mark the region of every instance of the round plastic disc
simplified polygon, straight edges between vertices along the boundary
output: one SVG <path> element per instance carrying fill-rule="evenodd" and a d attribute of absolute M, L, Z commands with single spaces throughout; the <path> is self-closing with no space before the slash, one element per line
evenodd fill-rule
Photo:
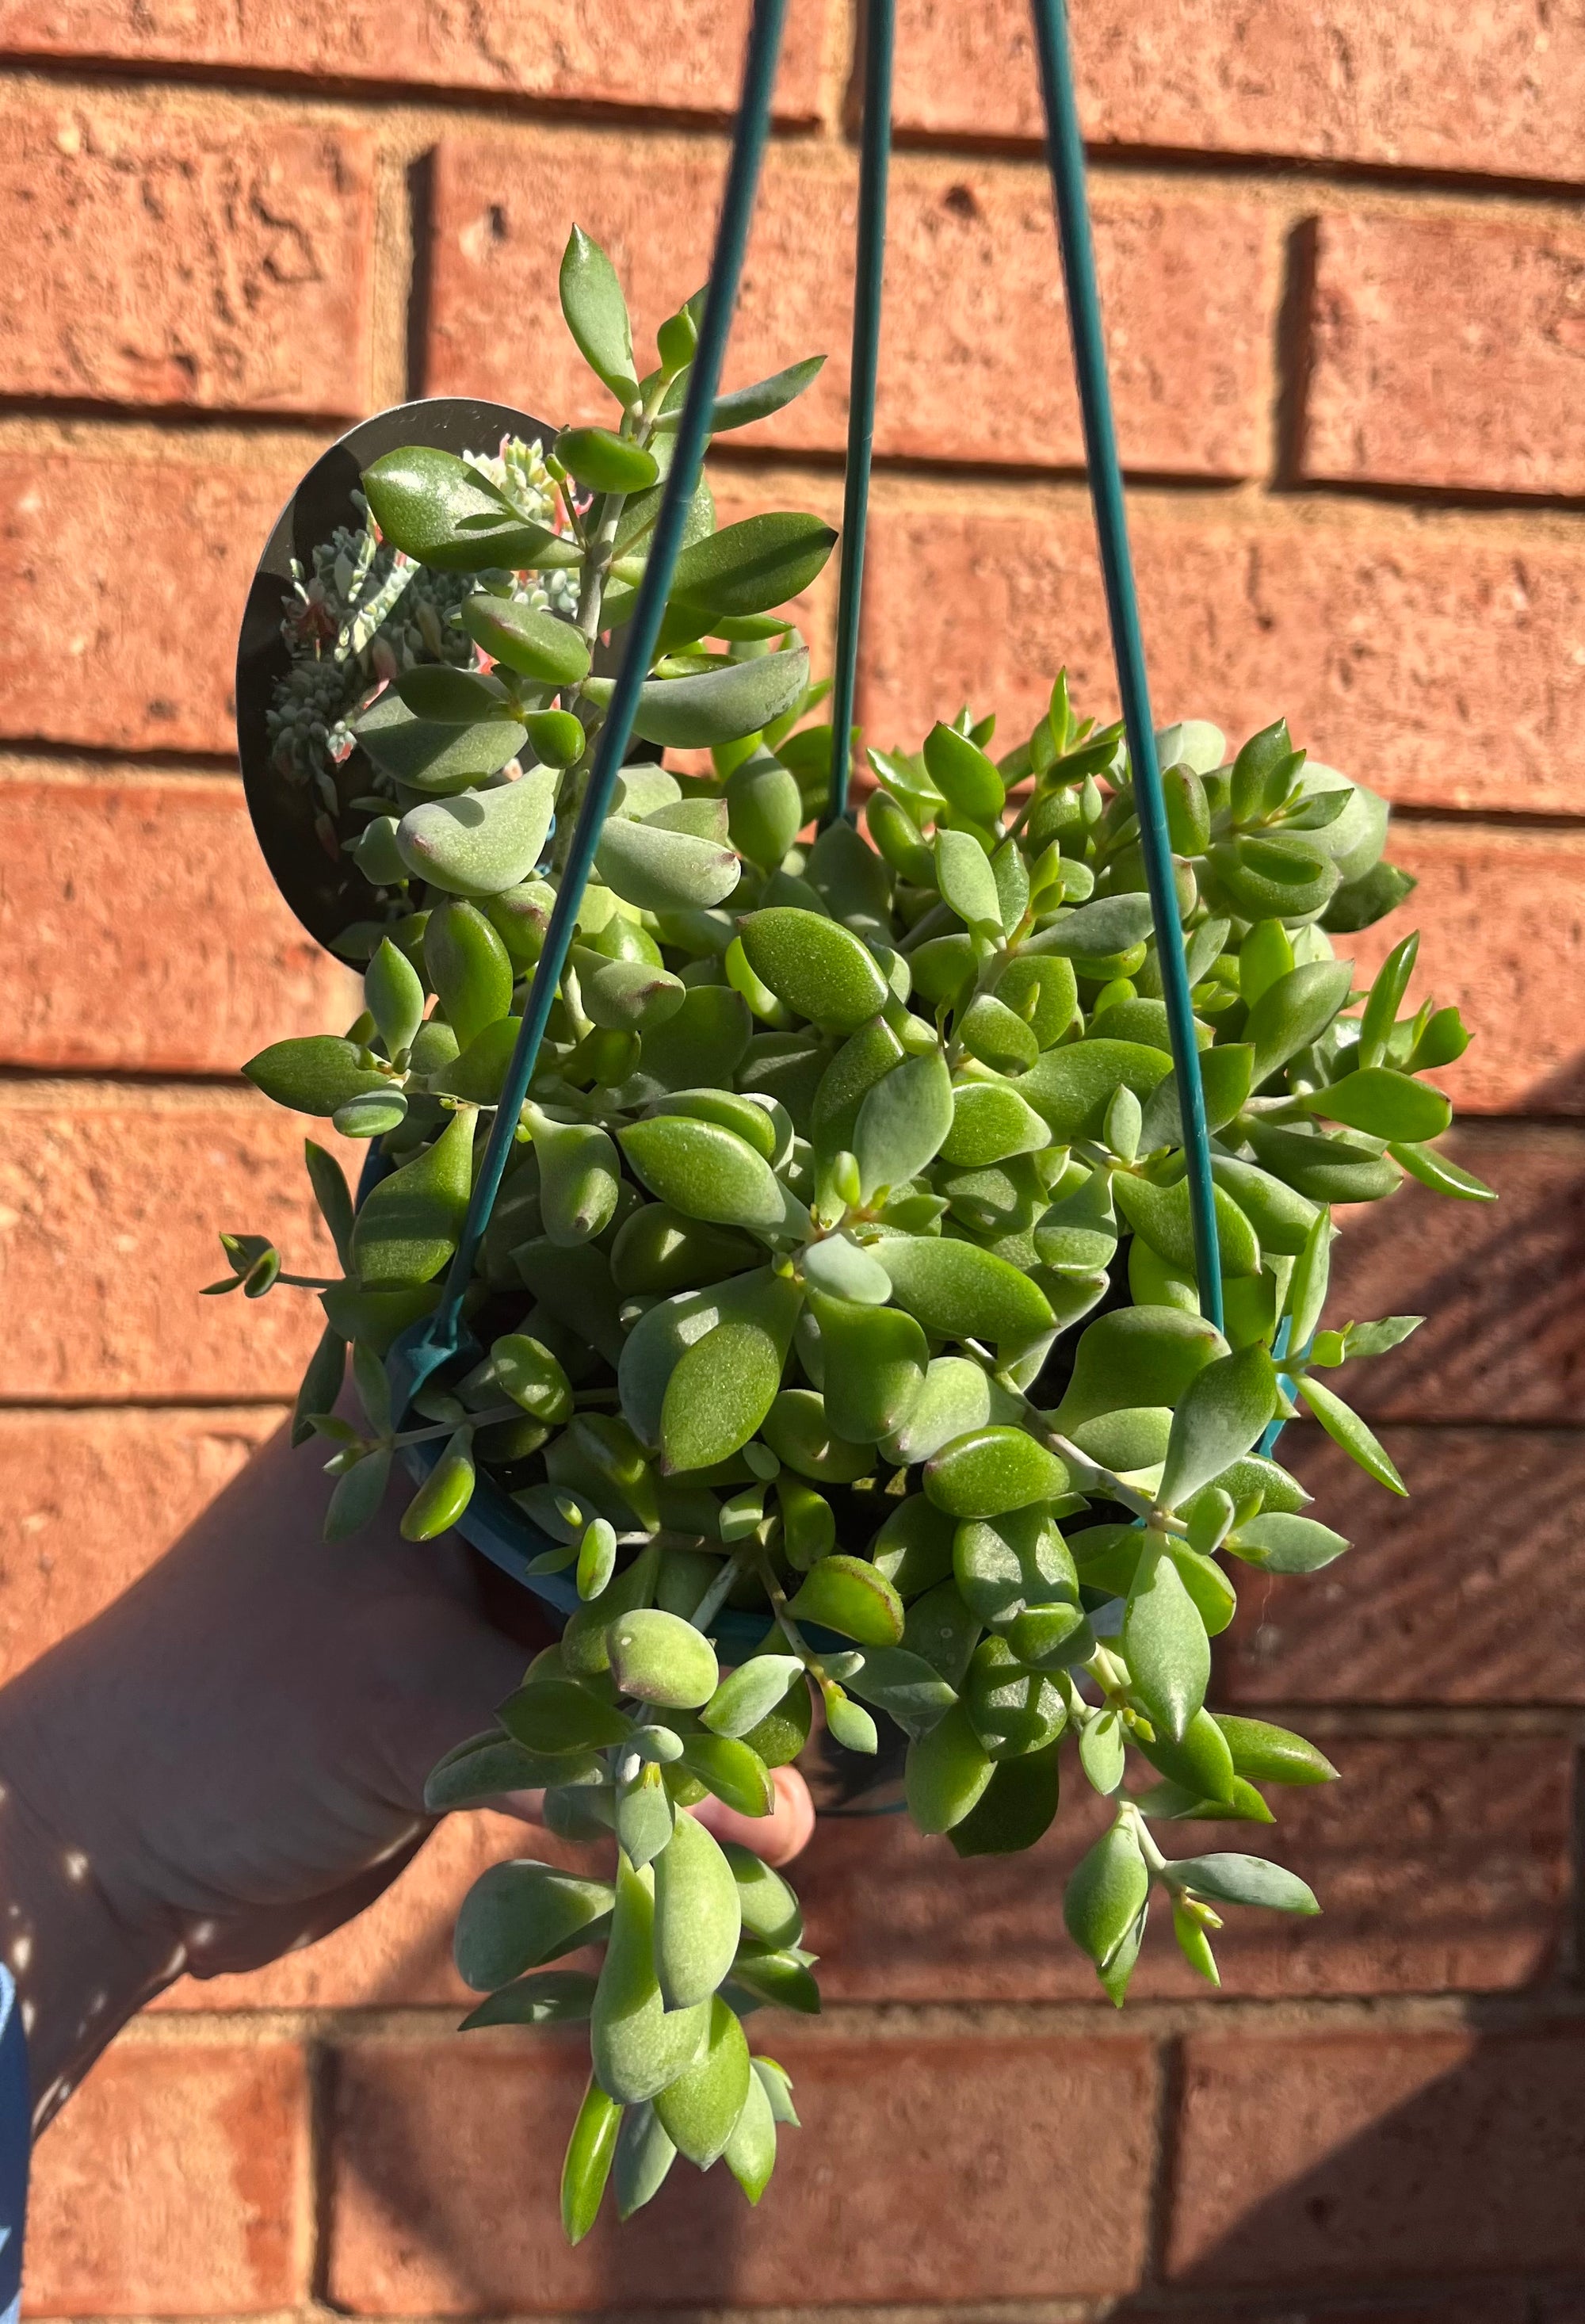
<path fill-rule="evenodd" d="M 300 922 L 327 948 L 346 927 L 368 916 L 367 889 L 351 860 L 331 851 L 321 835 L 323 804 L 310 783 L 284 776 L 272 756 L 266 716 L 291 665 L 281 631 L 282 613 L 293 590 L 292 561 L 311 573 L 315 549 L 329 541 L 339 526 L 359 530 L 363 517 L 354 500 L 363 471 L 386 453 L 409 444 L 491 456 L 507 436 L 552 444 L 557 431 L 550 424 L 511 407 L 470 398 L 437 398 L 390 408 L 358 424 L 314 461 L 281 513 L 261 556 L 252 582 L 239 636 L 235 683 L 236 717 L 241 770 L 253 828 L 275 881 Z"/>

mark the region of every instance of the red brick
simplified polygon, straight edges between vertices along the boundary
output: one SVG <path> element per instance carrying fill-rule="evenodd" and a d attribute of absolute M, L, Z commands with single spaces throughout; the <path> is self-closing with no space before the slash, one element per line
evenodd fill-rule
<path fill-rule="evenodd" d="M 1243 1609 L 1221 1647 L 1223 1683 L 1231 1701 L 1249 1703 L 1585 1703 L 1585 1555 L 1577 1517 L 1585 1481 L 1585 1436 L 1565 1430 L 1386 1427 L 1381 1439 L 1411 1489 L 1407 1501 L 1386 1494 L 1313 1427 L 1284 1435 L 1281 1455 L 1316 1493 L 1316 1513 L 1355 1543 L 1356 1554 L 1313 1577 L 1239 1576 Z"/>
<path fill-rule="evenodd" d="M 1398 912 L 1354 937 L 1337 939 L 1337 951 L 1358 961 L 1362 985 L 1408 928 L 1419 927 L 1423 938 L 1406 1005 L 1417 1007 L 1425 998 L 1458 1005 L 1473 1039 L 1465 1057 L 1433 1076 L 1461 1111 L 1553 1116 L 1585 1112 L 1585 1065 L 1577 1040 L 1585 1012 L 1585 834 L 1402 821 L 1393 828 L 1390 859 L 1417 878 L 1419 889 Z"/>
<path fill-rule="evenodd" d="M 1127 2289 L 1143 2259 L 1153 2136 L 1153 2069 L 1148 2047 L 1130 2039 L 852 2040 L 788 2037 L 779 2022 L 774 2049 L 792 2074 L 804 2130 L 784 2133 L 776 2180 L 753 2214 L 722 2172 L 701 2182 L 684 2164 L 654 2206 L 619 2232 L 608 2218 L 575 2253 L 565 2249 L 556 2212 L 560 2153 L 588 2068 L 582 2041 L 503 2045 L 359 2043 L 337 2060 L 328 2298 L 352 2312 L 403 2315 L 522 2313 L 705 2301 L 751 2306 L 1082 2296 Z"/>
<path fill-rule="evenodd" d="M 725 150 L 716 140 L 648 140 L 626 171 L 613 171 L 607 142 L 585 132 L 539 130 L 517 138 L 446 139 L 437 154 L 429 392 L 527 395 L 551 417 L 609 417 L 610 400 L 591 380 L 558 318 L 555 276 L 567 215 L 574 214 L 605 244 L 633 294 L 636 325 L 646 336 L 706 270 Z M 893 166 L 877 450 L 895 455 L 1072 466 L 1083 461 L 1047 180 L 1027 164 L 900 155 Z M 1138 468 L 1243 475 L 1262 465 L 1271 319 L 1277 293 L 1277 218 L 1262 206 L 1146 183 L 1101 189 L 1094 204 L 1100 265 L 1111 325 L 1113 378 L 1124 456 Z M 788 146 L 769 156 L 728 368 L 732 380 L 754 378 L 812 352 L 828 355 L 826 371 L 802 400 L 752 431 L 752 440 L 794 449 L 838 449 L 845 440 L 851 262 L 857 181 L 851 156 Z M 523 318 L 544 323 L 528 387 L 519 351 Z"/>
<path fill-rule="evenodd" d="M 401 11 L 364 0 L 329 12 L 302 0 L 272 0 L 243 12 L 195 8 L 170 0 L 0 0 L 0 51 L 152 65 L 200 66 L 222 70 L 483 91 L 506 97 L 673 109 L 713 116 L 729 115 L 734 108 L 750 11 L 746 0 L 667 0 L 635 15 L 615 15 L 595 0 L 493 0 L 463 10 L 435 0 Z M 818 114 L 825 0 L 791 0 L 777 103 L 779 119 L 805 121 Z"/>
<path fill-rule="evenodd" d="M 243 2046 L 125 2043 L 107 2052 L 37 2149 L 29 2204 L 27 2264 L 29 2311 L 42 2316 L 253 2314 L 293 2305 L 307 2296 L 311 2210 L 308 2094 L 302 2053 L 292 2044 L 268 2041 Z"/>
<path fill-rule="evenodd" d="M 1468 213 L 1427 217 L 1394 213 L 1324 217 L 1318 224 L 1309 373 L 1304 420 L 1303 473 L 1314 481 L 1424 485 L 1500 492 L 1575 494 L 1585 491 L 1585 423 L 1578 391 L 1580 357 L 1585 350 L 1585 232 L 1573 218 L 1533 214 L 1510 224 Z"/>
<path fill-rule="evenodd" d="M 1577 2101 L 1584 2055 L 1580 2027 L 1563 2023 L 1537 2033 L 1481 2038 L 1460 2033 L 1203 2036 L 1189 2042 L 1169 2238 L 1169 2269 L 1193 2283 L 1322 2286 L 1578 2268 L 1585 2259 L 1585 2132 Z"/>
<path fill-rule="evenodd" d="M 258 852 L 240 785 L 232 779 L 35 769 L 0 761 L 0 855 L 6 866 L 0 902 L 0 942 L 13 964 L 0 1056 L 7 1064 L 229 1074 L 268 1042 L 291 1035 L 342 1029 L 361 1006 L 355 977 L 311 939 L 285 906 Z"/>
<path fill-rule="evenodd" d="M 1073 28 L 1085 138 L 1092 144 L 1346 159 L 1402 167 L 1578 180 L 1585 167 L 1585 51 L 1542 0 L 1451 12 L 1423 0 L 1387 15 L 1368 0 L 1340 0 L 1322 15 L 1300 0 L 1266 0 L 1232 13 L 1209 0 L 1175 0 L 1170 8 L 1141 8 L 1129 0 L 1095 0 L 1075 12 Z M 904 0 L 898 13 L 896 106 L 898 127 L 914 133 L 1038 140 L 1042 124 L 1027 9 L 1018 0 L 983 0 L 971 11 L 946 0 Z"/>
<path fill-rule="evenodd" d="M 1276 1827 L 1198 1825 L 1157 1831 L 1166 1852 L 1181 1857 L 1226 1849 L 1274 1855 L 1312 1884 L 1324 1908 L 1319 1920 L 1232 1911 L 1216 1947 L 1225 1993 L 1268 1997 L 1509 1988 L 1532 1982 L 1552 1960 L 1567 1904 L 1571 1748 L 1559 1740 L 1324 1738 L 1343 1780 L 1311 1790 L 1271 1790 Z M 945 1841 L 922 1840 L 901 1817 L 825 1824 L 793 1878 L 805 1904 L 826 1997 L 843 2001 L 1101 2001 L 1091 1968 L 1061 1936 L 1055 1906 L 1069 1868 L 1110 1819 L 1069 1759 L 1063 1808 L 1051 1837 L 1029 1855 L 959 1862 Z M 1180 1960 L 1165 1914 L 1150 1931 L 1134 1989 L 1139 1997 L 1203 1995 L 1205 1989 Z M 1342 1642 L 1354 1626 L 1334 1608 L 1332 1625 Z"/>
<path fill-rule="evenodd" d="M 212 1411 L 3 1412 L 0 1421 L 0 1677 L 10 1678 L 46 1648 L 99 1612 L 165 1551 L 279 1424 L 279 1411 L 257 1407 Z"/>
<path fill-rule="evenodd" d="M 1120 2312 L 1132 2324 L 1164 2324 L 1169 2315 L 1172 2324 L 1536 2324 L 1525 2287 L 1516 2283 L 1489 2288 L 1468 2282 L 1398 2300 L 1388 2295 L 1361 2303 L 1348 2292 L 1341 2304 L 1285 2298 L 1279 2306 L 1249 2305 L 1242 2301 L 1231 2310 L 1223 2301 L 1204 2308 L 1174 2301 L 1170 2310 L 1139 2307 Z M 1577 2311 L 1554 2313 L 1547 2307 L 1544 2324 L 1577 2324 Z"/>
<path fill-rule="evenodd" d="M 369 276 L 373 227 L 373 138 L 363 130 L 189 111 L 166 97 L 157 109 L 92 94 L 22 98 L 6 108 L 0 196 L 8 217 L 11 261 L 0 289 L 0 391 L 12 395 L 139 405 L 355 414 L 369 403 Z"/>
<path fill-rule="evenodd" d="M 73 742 L 113 750 L 232 752 L 235 747 L 233 679 L 238 625 L 259 553 L 301 467 L 182 464 L 114 456 L 0 454 L 0 589 L 8 611 L 5 650 L 0 665 L 0 733 L 10 738 Z"/>
<path fill-rule="evenodd" d="M 298 1272 L 334 1270 L 334 1255 L 319 1224 L 301 1159 L 304 1128 L 327 1130 L 246 1092 L 125 1090 L 70 1084 L 20 1083 L 0 1090 L 0 1277 L 7 1322 L 0 1369 L 0 1400 L 21 1402 L 262 1400 L 290 1397 L 324 1321 L 310 1293 L 277 1291 L 263 1302 L 198 1296 L 201 1286 L 225 1273 L 218 1231 L 271 1232 Z M 330 1136 L 355 1170 L 358 1156 Z"/>
<path fill-rule="evenodd" d="M 1390 1355 L 1343 1376 L 1348 1394 L 1368 1415 L 1380 1419 L 1568 1425 L 1580 1421 L 1585 1373 L 1585 1322 L 1575 1290 L 1585 1259 L 1585 1140 L 1570 1130 L 1469 1124 L 1450 1135 L 1446 1150 L 1498 1191 L 1496 1204 L 1452 1202 L 1408 1181 L 1388 1202 L 1355 1207 L 1340 1221 L 1344 1231 L 1334 1253 L 1328 1314 L 1341 1320 L 1413 1313 L 1429 1319 L 1413 1339 Z"/>
<path fill-rule="evenodd" d="M 1459 517 L 1423 520 L 1384 511 L 1251 513 L 1221 502 L 1135 493 L 1131 519 L 1156 716 L 1211 715 L 1239 737 L 1286 712 L 1296 739 L 1316 755 L 1407 803 L 1577 814 L 1582 801 L 1574 742 L 1585 691 L 1585 539 L 1566 521 Z M 1110 717 L 1117 696 L 1088 507 L 1077 494 L 1022 489 L 1016 501 L 982 493 L 979 507 L 898 486 L 879 493 L 871 538 L 863 716 L 876 741 L 915 748 L 935 716 L 952 716 L 964 698 L 999 712 L 1010 742 L 1042 711 L 1051 678 L 1064 661 L 1083 707 Z"/>

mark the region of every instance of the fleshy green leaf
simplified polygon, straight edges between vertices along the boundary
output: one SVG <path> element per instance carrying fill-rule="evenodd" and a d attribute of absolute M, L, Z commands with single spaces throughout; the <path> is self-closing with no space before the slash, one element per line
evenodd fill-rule
<path fill-rule="evenodd" d="M 808 682 L 808 655 L 801 647 L 684 677 L 647 680 L 640 689 L 633 732 L 639 738 L 673 748 L 720 747 L 761 731 L 799 703 Z M 608 706 L 615 681 L 601 678 L 585 682 L 584 695 L 602 708 Z"/>
<path fill-rule="evenodd" d="M 820 1560 L 806 1575 L 788 1609 L 795 1619 L 819 1625 L 871 1647 L 896 1646 L 902 1639 L 904 1622 L 902 1604 L 891 1584 L 869 1561 L 840 1553 Z"/>
<path fill-rule="evenodd" d="M 954 1704 L 929 1731 L 910 1742 L 906 1765 L 905 1782 L 908 1812 L 917 1828 L 926 1835 L 949 1831 L 971 1814 L 990 1785 L 996 1765 L 982 1746 L 962 1702 Z"/>
<path fill-rule="evenodd" d="M 1276 1378 L 1269 1353 L 1257 1342 L 1211 1363 L 1190 1383 L 1175 1414 L 1160 1490 L 1163 1506 L 1175 1509 L 1255 1444 L 1276 1406 Z"/>
<path fill-rule="evenodd" d="M 801 1676 L 804 1665 L 797 1658 L 783 1654 L 758 1654 L 725 1676 L 700 1714 L 703 1723 L 715 1733 L 738 1738 L 745 1736 L 783 1700 L 794 1680 Z"/>
<path fill-rule="evenodd" d="M 1255 1905 L 1307 1915 L 1318 1914 L 1321 1908 L 1307 1885 L 1292 1873 L 1265 1858 L 1238 1854 L 1215 1854 L 1177 1860 L 1168 1868 L 1173 1884 L 1215 1903 Z"/>
<path fill-rule="evenodd" d="M 924 1055 L 907 1056 L 868 1092 L 859 1108 L 852 1148 L 859 1162 L 862 1191 L 866 1201 L 882 1185 L 897 1186 L 916 1176 L 935 1157 L 951 1130 L 954 1117 L 954 1092 L 945 1057 L 938 1049 Z"/>
<path fill-rule="evenodd" d="M 920 1656 L 903 1647 L 867 1647 L 862 1668 L 845 1681 L 849 1690 L 884 1711 L 913 1738 L 929 1732 L 957 1700 L 955 1691 Z"/>
<path fill-rule="evenodd" d="M 768 417 L 791 402 L 810 385 L 825 364 L 825 355 L 820 355 L 799 361 L 751 386 L 733 391 L 718 397 L 711 413 L 711 433 L 725 432 Z"/>
<path fill-rule="evenodd" d="M 779 1391 L 787 1350 L 759 1321 L 726 1319 L 686 1350 L 668 1382 L 660 1421 L 660 1448 L 668 1471 L 684 1471 L 710 1467 L 736 1452 L 757 1433 Z"/>
<path fill-rule="evenodd" d="M 1424 1142 L 1442 1134 L 1451 1120 L 1451 1105 L 1442 1094 L 1422 1083 L 1386 1066 L 1363 1067 L 1305 1098 L 1306 1110 L 1368 1133 L 1396 1141 Z"/>
<path fill-rule="evenodd" d="M 591 2077 L 566 2151 L 560 2189 L 561 2218 L 568 2243 L 576 2246 L 594 2226 L 612 2169 L 622 2110 Z"/>
<path fill-rule="evenodd" d="M 575 224 L 562 257 L 559 272 L 560 304 L 571 336 L 591 368 L 624 406 L 636 403 L 639 396 L 630 318 L 621 285 L 609 257 L 596 242 Z"/>
<path fill-rule="evenodd" d="M 888 987 L 871 952 L 856 936 L 835 922 L 789 908 L 777 907 L 749 914 L 742 923 L 741 934 L 745 954 L 757 976 L 789 1009 L 830 1032 L 852 1034 L 880 1010 L 888 998 Z"/>
<path fill-rule="evenodd" d="M 1000 934 L 1000 903 L 995 878 L 984 850 L 970 833 L 944 827 L 937 830 L 935 840 L 936 880 L 945 900 L 972 931 L 984 935 Z"/>
<path fill-rule="evenodd" d="M 809 586 L 824 567 L 837 537 L 834 529 L 811 513 L 773 511 L 714 531 L 682 551 L 674 571 L 669 601 L 710 616 L 742 616 L 780 606 Z"/>
<path fill-rule="evenodd" d="M 1064 1895 L 1064 1921 L 1074 1942 L 1101 1969 L 1115 1957 L 1135 1924 L 1149 1894 L 1149 1875 L 1130 1819 L 1124 1815 L 1093 1845 L 1071 1874 Z"/>
<path fill-rule="evenodd" d="M 1158 1729 L 1178 1741 L 1203 1704 L 1211 1670 L 1210 1646 L 1202 1619 L 1161 1536 L 1151 1534 L 1141 1557 L 1125 1608 L 1121 1642 L 1134 1694 Z"/>
<path fill-rule="evenodd" d="M 475 1990 L 490 1992 L 597 1936 L 613 1906 L 613 1892 L 606 1883 L 582 1878 L 548 1864 L 529 1860 L 492 1865 L 470 1888 L 458 1914 L 453 1949 L 459 1976 Z"/>
<path fill-rule="evenodd" d="M 727 1973 L 737 1949 L 742 1929 L 740 1895 L 731 1865 L 714 1838 L 691 1815 L 678 1816 L 668 1842 L 654 1860 L 655 1967 L 667 2008 L 673 2010 L 707 2000 Z"/>
<path fill-rule="evenodd" d="M 1479 1202 L 1497 1201 L 1497 1192 L 1470 1173 L 1428 1146 L 1408 1142 L 1393 1142 L 1387 1151 L 1411 1175 L 1434 1191 L 1460 1199 Z"/>
<path fill-rule="evenodd" d="M 1308 1375 L 1299 1382 L 1299 1393 L 1324 1430 L 1371 1478 L 1399 1496 L 1407 1497 L 1407 1490 L 1396 1467 L 1368 1425 L 1335 1392 Z"/>
<path fill-rule="evenodd" d="M 714 838 L 614 816 L 605 824 L 595 854 L 601 879 L 624 900 L 642 909 L 659 911 L 707 908 L 722 902 L 736 888 L 741 873 L 740 861 L 731 848 Z"/>
<path fill-rule="evenodd" d="M 1062 1461 L 1022 1429 L 1008 1425 L 990 1425 L 948 1443 L 925 1465 L 925 1492 L 935 1506 L 956 1518 L 991 1517 L 1057 1499 L 1070 1488 L 1069 1471 Z"/>
<path fill-rule="evenodd" d="M 1352 976 L 1351 963 L 1328 961 L 1310 964 L 1291 970 L 1262 992 L 1250 1010 L 1244 1033 L 1255 1050 L 1251 1085 L 1258 1089 L 1275 1071 L 1318 1038 L 1348 1000 Z"/>
<path fill-rule="evenodd" d="M 710 1223 L 751 1229 L 779 1228 L 786 1216 L 781 1189 L 766 1159 L 733 1131 L 711 1122 L 672 1114 L 633 1123 L 619 1132 L 619 1140 L 628 1162 L 652 1194 L 683 1215 Z"/>

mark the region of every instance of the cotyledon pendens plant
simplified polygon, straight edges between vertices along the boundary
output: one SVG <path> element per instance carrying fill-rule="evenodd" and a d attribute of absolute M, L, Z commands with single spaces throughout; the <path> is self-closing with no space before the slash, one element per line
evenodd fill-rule
<path fill-rule="evenodd" d="M 1179 1103 L 1124 739 L 1074 715 L 1061 676 L 1032 732 L 993 758 L 991 718 L 936 724 L 917 752 L 871 749 L 866 835 L 840 820 L 813 837 L 832 751 L 788 604 L 822 569 L 834 537 L 814 515 L 773 512 L 719 529 L 699 488 L 636 730 L 650 744 L 710 753 L 707 773 L 626 767 L 465 1311 L 472 1344 L 394 1423 L 384 1360 L 395 1336 L 438 1305 L 611 686 L 593 650 L 630 615 L 695 342 L 696 301 L 661 326 L 657 367 L 639 376 L 623 295 L 604 254 L 575 229 L 560 272 L 567 323 L 622 416 L 473 463 L 420 448 L 385 456 L 364 476 L 370 521 L 288 607 L 297 659 L 280 708 L 283 770 L 317 784 L 327 844 L 346 847 L 369 882 L 369 915 L 343 942 L 366 963 L 364 1010 L 346 1033 L 280 1041 L 244 1068 L 267 1096 L 377 1145 L 388 1170 L 355 1210 L 338 1163 L 310 1141 L 307 1161 L 343 1277 L 293 1277 L 262 1236 L 227 1235 L 228 1290 L 316 1289 L 327 1319 L 294 1424 L 330 1443 L 332 1542 L 372 1517 L 401 1447 L 440 1447 L 401 1523 L 423 1541 L 462 1517 L 482 1468 L 548 1542 L 541 1570 L 575 1569 L 578 1607 L 512 1697 L 433 1774 L 436 1811 L 540 1786 L 554 1832 L 616 1841 L 613 1879 L 523 1860 L 489 1869 L 462 1906 L 456 1957 L 482 2001 L 468 2025 L 587 2024 L 594 2067 L 564 2165 L 566 2230 L 586 2233 L 610 2180 L 623 2218 L 653 2196 L 676 2157 L 728 2167 L 757 2201 L 794 2108 L 784 2070 L 751 2052 L 743 2023 L 759 2006 L 819 2007 L 797 1899 L 785 1879 L 679 1812 L 710 1793 L 754 1815 L 818 1718 L 846 1752 L 874 1753 L 880 1720 L 906 1733 L 908 1810 L 963 1855 L 1027 1849 L 1057 1814 L 1061 1756 L 1117 1812 L 1065 1885 L 1065 1925 L 1120 2005 L 1156 1896 L 1188 1960 L 1215 1983 L 1212 1938 L 1229 1905 L 1314 1912 L 1310 1889 L 1264 1855 L 1168 1852 L 1195 1820 L 1272 1821 L 1266 1790 L 1335 1773 L 1299 1735 L 1206 1709 L 1212 1641 L 1235 1611 L 1234 1571 L 1313 1572 L 1348 1548 L 1262 1443 L 1271 1422 L 1305 1409 L 1380 1483 L 1402 1492 L 1393 1463 L 1326 1376 L 1402 1341 L 1415 1319 L 1322 1325 L 1334 1205 L 1384 1199 L 1408 1176 L 1465 1200 L 1488 1192 L 1435 1148 L 1451 1107 L 1424 1078 L 1465 1047 L 1454 1010 L 1402 1010 L 1418 938 L 1405 937 L 1363 995 L 1328 937 L 1381 918 L 1413 884 L 1384 861 L 1382 800 L 1295 749 L 1280 720 L 1232 750 L 1203 721 L 1169 727 L 1159 742 L 1212 1148 L 1225 1324 L 1201 1315 Z M 720 400 L 717 430 L 772 412 L 815 375 L 813 361 Z M 710 1635 L 725 1608 L 764 1627 L 723 1672 Z M 364 1425 L 334 1413 L 350 1349 Z M 603 1941 L 599 1974 L 547 1965 Z"/>

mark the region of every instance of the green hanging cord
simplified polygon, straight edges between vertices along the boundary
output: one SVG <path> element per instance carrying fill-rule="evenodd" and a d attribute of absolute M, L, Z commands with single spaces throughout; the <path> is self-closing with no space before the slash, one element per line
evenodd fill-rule
<path fill-rule="evenodd" d="M 1196 1265 L 1203 1314 L 1220 1328 L 1223 1320 L 1218 1235 L 1203 1085 L 1165 807 L 1157 761 L 1107 371 L 1086 195 L 1085 171 L 1064 0 L 1031 0 L 1046 122 L 1048 165 L 1052 177 L 1092 499 L 1142 847 L 1156 934 L 1188 1165 Z"/>
<path fill-rule="evenodd" d="M 737 126 L 718 225 L 708 294 L 670 468 L 629 630 L 629 641 L 604 725 L 520 1030 L 443 1297 L 424 1342 L 430 1348 L 456 1349 L 461 1308 L 483 1233 L 494 1202 L 576 927 L 579 910 L 660 629 L 687 512 L 702 469 L 767 136 L 787 0 L 755 0 Z"/>
<path fill-rule="evenodd" d="M 894 0 L 868 0 L 860 191 L 838 621 L 833 696 L 831 776 L 825 825 L 842 819 L 847 814 L 862 595 L 881 318 L 894 50 Z"/>

